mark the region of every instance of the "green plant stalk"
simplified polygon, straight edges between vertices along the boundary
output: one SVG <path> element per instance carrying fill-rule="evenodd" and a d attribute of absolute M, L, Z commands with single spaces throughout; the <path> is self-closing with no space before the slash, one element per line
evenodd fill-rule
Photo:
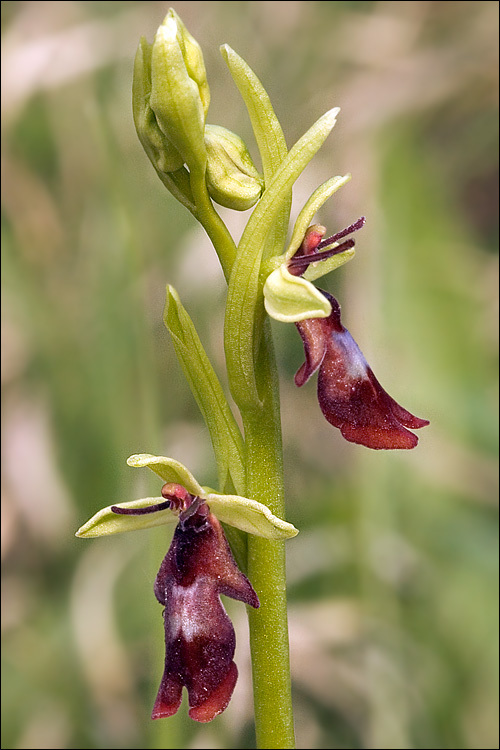
<path fill-rule="evenodd" d="M 224 222 L 214 208 L 206 187 L 205 173 L 204 169 L 192 171 L 190 182 L 196 208 L 194 214 L 197 219 L 202 225 L 207 233 L 218 255 L 226 281 L 228 281 L 233 263 L 236 255 L 236 246 Z"/>
<path fill-rule="evenodd" d="M 254 715 L 258 749 L 295 748 L 288 637 L 285 554 L 284 541 L 269 541 L 253 535 L 247 535 L 247 574 L 259 596 L 261 607 L 257 610 L 248 609 L 254 698 Z M 262 401 L 261 409 L 241 410 L 245 436 L 246 496 L 266 503 L 273 513 L 284 519 L 285 514 L 282 443 L 279 398 L 279 384 L 269 320 L 258 311 L 256 324 L 261 330 L 259 353 L 256 366 L 256 381 Z M 204 187 L 193 175 L 191 183 L 199 219 L 213 243 L 219 257 L 225 276 L 229 278 L 236 251 L 234 243 L 224 223 L 216 212 Z"/>
<path fill-rule="evenodd" d="M 249 618 L 257 748 L 295 748 L 291 691 L 288 637 L 285 558 L 284 541 L 271 542 L 253 535 L 248 536 L 248 575 L 259 597 L 261 605 L 258 610 L 249 611 Z M 278 381 L 269 323 L 266 319 L 258 360 L 258 384 L 263 403 L 262 409 L 243 414 L 247 450 L 246 461 L 247 491 L 252 498 L 265 500 L 274 513 L 284 517 L 285 513 L 282 449 Z"/>

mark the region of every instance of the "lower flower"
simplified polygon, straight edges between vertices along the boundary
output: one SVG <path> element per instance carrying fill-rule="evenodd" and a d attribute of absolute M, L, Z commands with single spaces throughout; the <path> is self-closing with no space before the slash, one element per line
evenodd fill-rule
<path fill-rule="evenodd" d="M 221 594 L 237 599 L 255 608 L 259 608 L 259 599 L 248 579 L 238 568 L 231 552 L 220 521 L 227 523 L 244 532 L 255 534 L 267 539 L 287 539 L 298 533 L 294 526 L 273 515 L 266 505 L 242 496 L 221 494 L 202 486 L 185 466 L 171 458 L 146 454 L 135 454 L 128 459 L 129 466 L 148 467 L 165 482 L 161 497 L 143 498 L 106 507 L 100 510 L 75 533 L 79 538 L 89 538 L 177 523 L 169 550 L 161 565 L 154 587 L 156 598 L 164 606 L 165 650 L 164 671 L 152 714 L 153 720 L 174 715 L 181 704 L 183 687 L 187 688 L 191 718 L 200 722 L 209 722 L 228 707 L 239 673 L 234 662 L 235 636 L 233 627 L 220 600 Z"/>
<path fill-rule="evenodd" d="M 220 593 L 259 608 L 259 600 L 249 581 L 236 565 L 221 525 L 203 500 L 190 494 L 184 487 L 174 483 L 166 483 L 162 490 L 162 496 L 169 502 L 171 510 L 180 512 L 179 519 L 169 550 L 161 565 L 154 587 L 156 598 L 164 605 L 165 647 L 165 664 L 163 676 L 152 713 L 152 719 L 166 718 L 176 713 L 181 703 L 183 687 L 187 687 L 191 718 L 200 722 L 209 722 L 228 707 L 239 673 L 233 659 L 235 648 L 235 633 L 231 622 L 220 600 Z M 123 513 L 123 509 L 115 507 L 114 513 Z M 138 512 L 127 510 L 127 514 Z"/>

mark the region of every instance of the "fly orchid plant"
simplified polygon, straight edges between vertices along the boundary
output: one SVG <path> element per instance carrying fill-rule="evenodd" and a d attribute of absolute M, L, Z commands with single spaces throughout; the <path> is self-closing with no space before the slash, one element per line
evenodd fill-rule
<path fill-rule="evenodd" d="M 334 127 L 339 109 L 330 109 L 288 150 L 281 127 L 264 88 L 249 66 L 226 44 L 220 50 L 246 106 L 262 161 L 262 174 L 257 170 L 242 139 L 222 126 L 206 124 L 210 95 L 201 48 L 171 8 L 151 45 L 142 38 L 134 61 L 133 114 L 138 136 L 163 185 L 204 227 L 218 256 L 228 285 L 224 332 L 228 384 L 241 419 L 241 429 L 190 318 L 175 289 L 168 285 L 164 319 L 177 355 L 210 434 L 218 472 L 218 491 L 200 485 L 187 468 L 172 458 L 139 453 L 127 459 L 130 466 L 150 468 L 163 482 L 160 496 L 116 504 L 100 510 L 76 532 L 78 537 L 93 537 L 175 523 L 173 539 L 156 578 L 154 593 L 164 608 L 165 666 L 151 718 L 169 717 L 179 709 L 183 687 L 187 688 L 191 719 L 210 722 L 228 706 L 237 678 L 234 630 L 218 596 L 223 594 L 248 604 L 257 744 L 261 748 L 293 748 L 294 740 L 288 648 L 284 541 L 298 533 L 285 519 L 284 489 L 278 382 L 269 318 L 295 323 L 304 344 L 305 360 L 294 379 L 300 387 L 318 370 L 318 400 L 324 416 L 347 440 L 374 449 L 410 449 L 418 443 L 412 430 L 428 424 L 399 406 L 380 385 L 349 332 L 342 326 L 338 301 L 311 283 L 354 257 L 354 240 L 349 236 L 365 225 L 364 217 L 324 240 L 325 228 L 311 222 L 321 207 L 351 176 L 335 176 L 316 189 L 296 219 L 288 248 L 286 242 L 293 185 Z M 254 207 L 237 246 L 213 203 L 239 211 Z M 234 558 L 221 523 L 231 537 Z"/>

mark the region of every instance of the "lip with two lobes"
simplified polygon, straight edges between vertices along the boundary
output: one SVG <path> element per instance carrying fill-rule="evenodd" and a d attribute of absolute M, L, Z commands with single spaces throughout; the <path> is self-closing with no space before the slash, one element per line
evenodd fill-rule
<path fill-rule="evenodd" d="M 339 429 L 346 440 L 374 449 L 412 449 L 418 444 L 418 438 L 409 430 L 420 428 L 429 424 L 428 420 L 418 418 L 402 407 L 383 389 L 348 330 L 341 323 L 340 306 L 335 298 L 321 290 L 332 306 L 330 317 L 309 319 L 296 323 L 304 345 L 306 360 L 295 376 L 296 385 L 301 386 L 318 370 L 318 399 L 320 407 L 328 422 Z"/>
<path fill-rule="evenodd" d="M 233 659 L 235 648 L 235 633 L 231 622 L 220 600 L 221 593 L 257 608 L 259 600 L 248 579 L 237 567 L 219 521 L 208 509 L 205 503 L 192 515 L 178 524 L 169 550 L 162 564 L 155 583 L 155 596 L 164 607 L 165 645 L 166 651 L 164 672 L 152 714 L 153 719 L 168 717 L 176 713 L 182 700 L 182 687 L 187 687 L 190 708 L 189 716 L 200 723 L 210 721 L 227 708 L 237 680 L 238 672 Z"/>

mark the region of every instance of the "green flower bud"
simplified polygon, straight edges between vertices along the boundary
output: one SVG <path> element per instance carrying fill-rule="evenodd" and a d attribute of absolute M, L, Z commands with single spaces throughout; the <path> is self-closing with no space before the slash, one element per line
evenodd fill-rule
<path fill-rule="evenodd" d="M 207 125 L 205 129 L 205 142 L 208 158 L 206 175 L 207 187 L 212 198 L 220 205 L 237 210 L 245 210 L 253 206 L 260 197 L 263 189 L 263 179 L 255 167 L 245 144 L 239 136 L 223 127 L 214 125 Z"/>
<path fill-rule="evenodd" d="M 169 142 L 175 147 L 189 168 L 205 168 L 207 158 L 204 137 L 205 120 L 210 98 L 204 63 L 201 49 L 172 8 L 170 10 L 156 33 L 151 52 L 151 82 L 150 105 L 160 129 Z"/>
<path fill-rule="evenodd" d="M 137 52 L 134 65 L 133 92 L 132 100 L 134 121 L 139 139 L 149 158 L 158 172 L 163 173 L 174 172 L 183 166 L 184 161 L 178 150 L 167 138 L 160 128 L 150 104 L 151 86 L 151 67 L 152 45 L 142 36 Z"/>

